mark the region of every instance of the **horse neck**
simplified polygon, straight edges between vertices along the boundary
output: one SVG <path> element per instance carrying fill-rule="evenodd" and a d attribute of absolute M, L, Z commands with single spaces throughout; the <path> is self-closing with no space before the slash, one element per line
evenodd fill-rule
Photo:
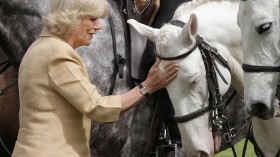
<path fill-rule="evenodd" d="M 270 156 L 267 154 L 276 154 L 280 146 L 280 141 L 274 139 L 279 139 L 280 137 L 280 131 L 279 133 L 280 127 L 280 118 L 274 118 L 267 120 L 263 120 L 254 117 L 252 120 L 253 124 L 253 127 L 254 137 L 257 143 L 260 148 L 266 148 L 261 150 L 263 152 L 265 156 Z"/>

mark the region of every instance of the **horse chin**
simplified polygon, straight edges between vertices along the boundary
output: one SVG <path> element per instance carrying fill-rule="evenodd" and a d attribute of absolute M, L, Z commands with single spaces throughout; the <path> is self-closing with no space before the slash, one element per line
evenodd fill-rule
<path fill-rule="evenodd" d="M 210 127 L 209 131 L 211 131 L 202 139 L 204 140 L 200 139 L 201 137 L 196 138 L 195 136 L 193 140 L 187 140 L 185 141 L 190 141 L 194 140 L 197 142 L 193 142 L 191 147 L 189 144 L 191 143 L 186 144 L 185 145 L 183 140 L 182 143 L 183 141 L 183 146 L 187 146 L 185 147 L 183 147 L 183 151 L 185 152 L 188 157 L 213 157 L 214 155 L 214 154 L 218 153 L 220 148 L 221 142 L 221 136 L 220 132 L 216 129 L 211 129 Z M 204 141 L 203 144 L 199 142 L 197 143 L 198 140 L 200 141 Z M 211 135 L 212 133 L 212 137 L 210 137 Z"/>

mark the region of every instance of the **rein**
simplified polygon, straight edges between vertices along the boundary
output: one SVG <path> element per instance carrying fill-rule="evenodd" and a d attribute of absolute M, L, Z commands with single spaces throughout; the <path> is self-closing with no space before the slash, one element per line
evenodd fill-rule
<path fill-rule="evenodd" d="M 218 68 L 216 63 L 215 58 L 221 61 L 224 67 L 231 71 L 230 67 L 227 61 L 219 54 L 217 49 L 211 46 L 201 37 L 198 34 L 196 37 L 196 41 L 192 48 L 188 51 L 180 55 L 172 57 L 165 57 L 161 56 L 155 51 L 155 55 L 159 58 L 163 60 L 168 60 L 166 61 L 182 59 L 189 55 L 197 48 L 199 49 L 202 56 L 205 67 L 208 86 L 209 92 L 209 105 L 191 113 L 180 117 L 173 117 L 177 123 L 181 123 L 189 121 L 207 112 L 212 111 L 212 123 L 219 131 L 223 133 L 226 142 L 232 149 L 234 156 L 237 157 L 236 151 L 232 142 L 232 138 L 235 137 L 237 130 L 238 129 L 251 120 L 251 116 L 247 116 L 243 121 L 238 124 L 233 128 L 230 128 L 226 117 L 222 113 L 227 106 L 223 101 L 219 89 L 217 77 L 216 72 L 217 72 L 224 82 L 228 85 L 228 83 L 223 76 Z M 171 20 L 170 24 L 183 28 L 185 24 L 184 22 L 177 20 Z M 231 99 L 236 92 L 234 92 L 230 99 Z M 226 102 L 229 103 L 229 101 Z"/>
<path fill-rule="evenodd" d="M 109 22 L 111 26 L 110 29 L 111 27 L 112 42 L 113 46 L 114 62 L 113 60 L 114 66 L 114 67 L 111 81 L 110 86 L 108 93 L 108 95 L 110 95 L 114 92 L 113 91 L 115 85 L 117 74 L 118 72 L 119 74 L 119 78 L 123 78 L 123 69 L 125 65 L 125 60 L 122 56 L 117 53 L 117 49 L 116 38 L 115 27 L 114 22 L 112 16 L 109 17 Z M 127 47 L 126 48 L 127 50 Z"/>
<path fill-rule="evenodd" d="M 0 68 L 0 75 L 4 73 L 10 66 L 11 64 L 9 60 L 5 60 L 7 61 L 0 62 L 0 66 L 4 66 Z"/>

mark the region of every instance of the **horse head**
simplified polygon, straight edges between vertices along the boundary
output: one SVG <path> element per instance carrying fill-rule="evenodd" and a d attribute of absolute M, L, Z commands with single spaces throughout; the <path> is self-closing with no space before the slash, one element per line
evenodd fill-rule
<path fill-rule="evenodd" d="M 205 67 L 200 50 L 194 47 L 197 43 L 196 39 L 198 30 L 198 19 L 196 15 L 192 13 L 188 22 L 182 28 L 169 23 L 158 29 L 153 28 L 131 19 L 127 22 L 134 27 L 139 33 L 155 43 L 157 55 L 163 60 L 160 66 L 162 67 L 169 61 L 164 58 L 176 58 L 180 66 L 180 69 L 176 79 L 170 84 L 166 86 L 174 108 L 176 117 L 180 117 L 192 113 L 208 106 L 209 91 L 207 84 Z M 210 112 L 204 112 L 199 115 L 185 122 L 178 124 L 182 138 L 183 150 L 188 156 L 213 156 L 214 153 L 213 136 L 217 135 L 212 133 L 212 123 L 210 119 Z M 218 61 L 217 64 L 221 72 L 228 82 L 230 82 L 231 78 L 229 70 L 219 63 Z M 228 90 L 229 86 L 223 82 L 218 75 L 218 81 L 221 94 L 223 94 Z M 183 58 L 175 57 L 173 56 L 181 56 L 187 53 L 190 53 Z"/>
<path fill-rule="evenodd" d="M 206 71 L 207 64 L 204 63 L 200 46 L 196 47 L 201 41 L 200 37 L 204 38 L 205 42 L 217 49 L 219 54 L 227 61 L 231 69 L 231 74 L 219 59 L 215 59 L 215 62 L 222 75 L 216 73 L 219 91 L 222 96 L 228 89 L 231 82 L 240 95 L 243 96 L 243 72 L 241 68 L 242 54 L 240 30 L 237 25 L 236 18 L 238 7 L 238 3 L 230 1 L 195 1 L 181 4 L 176 10 L 172 20 L 164 25 L 160 29 L 150 27 L 139 23 L 134 20 L 128 20 L 128 23 L 141 35 L 154 42 L 156 46 L 156 55 L 162 59 L 161 66 L 163 67 L 169 59 L 176 59 L 180 66 L 178 74 L 175 80 L 168 85 L 167 89 L 175 111 L 175 120 L 182 116 L 187 117 L 187 121 L 178 124 L 179 129 L 181 134 L 183 151 L 190 157 L 205 156 L 213 156 L 219 142 L 216 132 L 212 130 L 213 118 L 210 112 L 201 112 L 201 110 L 209 105 L 209 97 L 211 94 L 208 84 L 209 82 L 206 77 Z M 222 79 L 223 76 L 228 83 L 227 85 Z M 194 118 L 190 115 L 196 115 Z"/>
<path fill-rule="evenodd" d="M 241 0 L 240 3 L 238 15 L 238 24 L 241 29 L 242 43 L 244 54 L 244 61 L 243 68 L 245 72 L 245 99 L 246 109 L 249 114 L 264 119 L 269 119 L 274 117 L 276 111 L 279 106 L 276 97 L 276 90 L 279 79 L 280 54 L 279 25 L 279 0 L 264 1 L 262 0 Z"/>

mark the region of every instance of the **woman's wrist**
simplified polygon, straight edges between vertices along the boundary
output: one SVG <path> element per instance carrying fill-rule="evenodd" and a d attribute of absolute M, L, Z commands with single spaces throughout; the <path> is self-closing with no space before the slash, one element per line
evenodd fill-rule
<path fill-rule="evenodd" d="M 141 84 L 143 83 L 141 83 L 138 85 L 139 91 L 143 96 L 148 97 L 149 95 L 148 91 L 146 87 Z"/>
<path fill-rule="evenodd" d="M 145 80 L 145 81 L 141 83 L 144 88 L 145 86 L 145 90 L 146 89 L 148 94 L 150 95 L 154 93 L 154 92 L 157 90 L 153 88 L 151 84 L 146 81 L 148 80 Z"/>

